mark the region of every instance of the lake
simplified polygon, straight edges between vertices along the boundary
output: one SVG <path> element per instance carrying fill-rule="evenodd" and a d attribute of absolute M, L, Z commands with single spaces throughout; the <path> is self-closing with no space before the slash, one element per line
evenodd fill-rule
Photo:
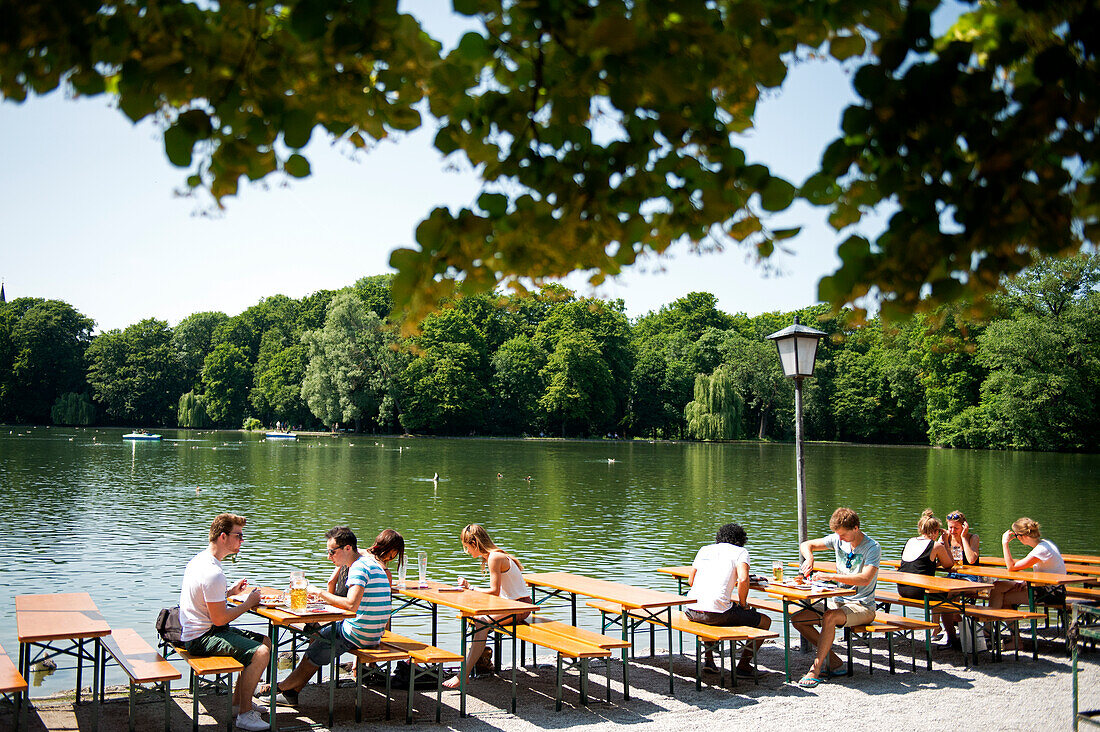
<path fill-rule="evenodd" d="M 756 571 L 765 572 L 764 559 L 798 557 L 793 445 L 748 443 L 720 444 L 600 441 L 425 439 L 349 435 L 274 442 L 239 432 L 162 431 L 164 441 L 129 445 L 120 438 L 124 430 L 8 427 L 0 431 L 0 510 L 9 528 L 0 535 L 4 571 L 0 578 L 0 642 L 14 659 L 17 649 L 13 597 L 22 594 L 88 590 L 112 627 L 133 627 L 153 643 L 156 611 L 177 602 L 184 564 L 205 546 L 211 518 L 224 510 L 247 516 L 246 539 L 238 563 L 226 563 L 230 582 L 244 575 L 253 584 L 286 585 L 289 569 L 303 569 L 312 583 L 322 586 L 333 568 L 325 553 L 324 531 L 337 523 L 351 526 L 365 547 L 382 528 L 393 527 L 405 536 L 407 552 L 428 551 L 430 578 L 450 582 L 463 575 L 479 583 L 478 563 L 462 553 L 458 535 L 466 523 L 482 522 L 500 546 L 516 553 L 530 571 L 570 570 L 674 592 L 675 581 L 653 573 L 657 567 L 690 563 L 699 545 L 712 542 L 717 525 L 735 520 L 745 526 Z M 1093 501 L 1100 456 L 940 450 L 925 448 L 811 444 L 805 448 L 810 536 L 824 536 L 832 509 L 845 504 L 859 512 L 863 529 L 881 542 L 885 558 L 897 558 L 925 506 L 941 516 L 961 508 L 981 538 L 983 553 L 999 553 L 1000 534 L 1019 516 L 1032 516 L 1063 552 L 1099 551 L 1100 503 Z M 72 671 L 45 678 L 35 694 L 75 686 Z M 458 649 L 457 622 L 441 619 L 441 645 Z M 394 629 L 407 635 L 427 628 L 425 622 L 400 616 Z M 108 671 L 108 682 L 119 683 L 118 669 Z M 597 613 L 583 623 L 595 628 Z"/>

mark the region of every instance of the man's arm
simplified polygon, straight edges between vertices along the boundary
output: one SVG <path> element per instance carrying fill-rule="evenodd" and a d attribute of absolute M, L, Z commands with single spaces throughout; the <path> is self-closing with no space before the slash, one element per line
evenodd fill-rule
<path fill-rule="evenodd" d="M 872 583 L 877 578 L 878 566 L 874 565 L 868 565 L 863 567 L 859 573 L 851 574 L 827 573 L 819 572 L 814 575 L 815 579 L 833 581 L 842 584 L 858 587 L 866 586 Z"/>
<path fill-rule="evenodd" d="M 746 563 L 739 563 L 736 565 L 737 573 L 737 592 L 738 598 L 737 603 L 742 606 L 746 606 L 749 587 L 749 565 Z"/>
<path fill-rule="evenodd" d="M 242 603 L 234 607 L 229 606 L 226 600 L 216 601 L 206 600 L 207 611 L 213 625 L 222 626 L 227 625 L 245 613 L 259 605 L 261 594 L 259 589 L 255 587 Z"/>
<path fill-rule="evenodd" d="M 349 612 L 356 612 L 358 608 L 364 593 L 364 587 L 360 585 L 348 585 L 348 594 L 345 598 L 327 591 L 311 588 L 325 603 Z"/>
<path fill-rule="evenodd" d="M 827 549 L 830 546 L 826 543 L 826 539 L 824 537 L 816 539 L 808 540 L 800 544 L 799 549 L 802 562 L 800 566 L 800 571 L 803 575 L 808 576 L 812 572 L 814 559 L 813 552 Z"/>
<path fill-rule="evenodd" d="M 689 586 L 694 586 L 694 580 L 696 576 L 697 572 L 697 568 L 693 566 L 690 569 L 687 579 Z"/>

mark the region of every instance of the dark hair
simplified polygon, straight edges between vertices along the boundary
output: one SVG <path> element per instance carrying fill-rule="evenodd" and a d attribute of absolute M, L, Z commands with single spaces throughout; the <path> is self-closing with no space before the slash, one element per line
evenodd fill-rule
<path fill-rule="evenodd" d="M 725 543 L 743 547 L 747 541 L 747 535 L 745 531 L 739 524 L 733 523 L 729 523 L 719 528 L 716 537 L 716 543 Z"/>
<path fill-rule="evenodd" d="M 209 533 L 209 539 L 210 543 L 214 543 L 221 534 L 230 534 L 236 526 L 244 527 L 246 523 L 246 519 L 242 516 L 229 513 L 222 513 L 215 517 L 211 525 Z"/>
<path fill-rule="evenodd" d="M 325 536 L 326 540 L 335 539 L 338 549 L 349 545 L 354 551 L 358 551 L 357 542 L 357 538 L 350 528 L 346 526 L 336 526 L 326 532 Z"/>
<path fill-rule="evenodd" d="M 396 552 L 400 564 L 405 562 L 404 555 L 405 544 L 402 535 L 395 530 L 391 529 L 385 529 L 377 537 L 369 552 L 380 560 L 389 554 Z"/>

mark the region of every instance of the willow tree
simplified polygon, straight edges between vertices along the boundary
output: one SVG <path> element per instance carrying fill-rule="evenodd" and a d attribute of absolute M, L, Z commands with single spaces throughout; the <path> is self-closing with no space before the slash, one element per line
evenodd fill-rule
<path fill-rule="evenodd" d="M 202 396 L 193 391 L 189 391 L 181 396 L 178 404 L 177 417 L 179 426 L 186 429 L 200 429 L 210 426 L 210 420 Z"/>
<path fill-rule="evenodd" d="M 395 305 L 415 314 L 431 309 L 461 281 L 469 291 L 587 271 L 594 283 L 682 240 L 703 251 L 740 244 L 764 259 L 800 230 L 774 218 L 800 199 L 828 209 L 842 265 L 819 284 L 821 298 L 838 305 L 869 294 L 882 300 L 884 315 L 982 295 L 1031 262 L 1035 253 L 1067 255 L 1100 234 L 1100 186 L 1093 185 L 1100 162 L 1100 8 L 1095 0 L 950 2 L 946 0 L 855 0 L 851 2 L 604 0 L 584 2 L 452 1 L 454 11 L 473 18 L 477 27 L 446 53 L 395 0 L 259 0 L 250 3 L 183 0 L 27 0 L 0 3 L 0 97 L 17 101 L 64 86 L 71 96 L 109 95 L 129 120 L 158 119 L 169 161 L 185 170 L 187 186 L 208 191 L 220 206 L 244 181 L 311 174 L 303 149 L 316 134 L 367 150 L 374 141 L 429 125 L 435 147 L 482 178 L 482 193 L 470 207 L 429 212 L 416 230 L 417 248 L 393 251 Z M 812 56 L 829 56 L 847 66 L 857 98 L 840 119 L 841 135 L 827 148 L 817 172 L 798 185 L 747 158 L 737 135 L 755 127 L 758 100 L 782 86 L 790 67 Z M 890 216 L 884 231 L 873 239 L 856 236 L 851 228 L 871 211 Z M 957 21 L 936 36 L 930 19 L 940 10 Z"/>
<path fill-rule="evenodd" d="M 694 400 L 685 406 L 685 418 L 689 435 L 699 440 L 730 440 L 740 438 L 742 417 L 744 410 L 744 402 L 736 390 L 734 380 L 724 367 L 719 367 L 710 375 L 700 374 L 696 376 L 694 388 Z"/>

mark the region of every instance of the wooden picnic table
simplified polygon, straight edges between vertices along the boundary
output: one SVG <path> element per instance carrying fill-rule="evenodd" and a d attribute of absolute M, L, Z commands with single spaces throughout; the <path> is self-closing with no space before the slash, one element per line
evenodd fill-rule
<path fill-rule="evenodd" d="M 1100 576 L 1100 565 L 1093 565 L 1067 562 L 1065 565 L 1065 574 L 1086 575 L 1082 577 L 1077 581 L 1087 581 L 1089 577 L 1095 577 Z M 979 565 L 984 566 L 1006 567 L 1003 556 L 979 557 Z"/>
<path fill-rule="evenodd" d="M 790 650 L 791 646 L 790 627 L 790 604 L 821 614 L 815 604 L 826 599 L 854 595 L 857 591 L 854 587 L 842 588 L 838 586 L 800 589 L 771 581 L 766 588 L 766 593 L 781 600 L 783 612 L 784 640 L 784 657 L 786 681 L 791 681 L 790 668 Z M 816 566 L 823 563 L 814 562 Z"/>
<path fill-rule="evenodd" d="M 419 587 L 417 582 L 409 581 L 403 585 L 395 583 L 392 590 L 406 599 L 392 614 L 396 614 L 409 607 L 418 607 L 430 610 L 432 619 L 432 645 L 437 645 L 438 608 L 442 606 L 458 610 L 461 626 L 461 652 L 462 658 L 459 675 L 460 705 L 460 716 L 466 716 L 466 696 L 467 676 L 466 661 L 467 643 L 481 629 L 499 630 L 512 637 L 512 712 L 515 713 L 517 701 L 516 652 L 516 614 L 533 612 L 538 609 L 535 604 L 506 598 L 471 589 L 463 589 L 432 581 L 426 582 L 427 587 Z M 511 623 L 500 622 L 497 617 L 511 617 Z M 481 618 L 489 617 L 488 623 Z"/>
<path fill-rule="evenodd" d="M 670 696 L 674 693 L 672 608 L 692 603 L 691 600 L 680 595 L 567 572 L 524 573 L 524 581 L 534 589 L 542 590 L 546 595 L 540 600 L 535 596 L 536 603 L 540 604 L 553 598 L 565 595 L 569 595 L 572 614 L 572 624 L 576 625 L 577 596 L 583 596 L 603 600 L 617 604 L 621 609 L 619 621 L 623 641 L 629 641 L 628 633 L 632 623 L 652 622 L 668 629 L 668 635 Z M 624 677 L 624 699 L 629 699 L 628 647 L 622 649 Z"/>
<path fill-rule="evenodd" d="M 30 667 L 36 662 L 63 655 L 75 657 L 77 661 L 77 679 L 76 704 L 80 704 L 83 661 L 91 661 L 93 665 L 92 708 L 92 730 L 98 729 L 100 692 L 103 682 L 100 672 L 103 658 L 102 638 L 112 633 L 88 592 L 35 595 L 21 595 L 15 597 L 17 634 L 19 645 L 19 669 L 25 679 L 30 679 Z M 85 643 L 92 640 L 93 650 L 90 656 L 85 649 Z M 21 693 L 29 704 L 29 689 Z M 32 652 L 36 648 L 41 650 L 36 654 Z"/>
<path fill-rule="evenodd" d="M 1096 555 L 1082 554 L 1062 553 L 1063 560 L 1073 563 L 1082 564 L 1100 564 L 1100 556 Z"/>
<path fill-rule="evenodd" d="M 260 605 L 248 611 L 268 621 L 268 632 L 271 645 L 269 668 L 270 689 L 269 696 L 269 723 L 272 730 L 277 730 L 278 724 L 276 710 L 279 646 L 279 629 L 286 629 L 297 636 L 303 634 L 302 628 L 296 627 L 309 623 L 329 624 L 356 617 L 354 613 L 330 606 L 327 612 L 313 612 L 304 615 L 294 612 L 282 606 L 270 606 Z M 334 719 L 334 702 L 337 673 L 337 656 L 333 652 L 330 667 L 328 725 L 332 728 Z M 260 587 L 261 593 L 265 595 L 278 594 L 280 590 L 268 587 Z M 231 602 L 239 603 L 251 590 L 229 598 Z"/>
<path fill-rule="evenodd" d="M 920 588 L 925 591 L 924 602 L 925 620 L 930 622 L 932 617 L 929 593 L 935 593 L 942 596 L 934 599 L 938 606 L 948 605 L 965 617 L 967 605 L 973 604 L 979 591 L 992 589 L 992 584 L 899 571 L 880 567 L 877 580 L 890 583 Z M 837 572 L 836 563 L 828 561 L 815 561 L 815 569 L 819 567 L 827 572 Z M 930 633 L 926 633 L 926 655 L 929 668 L 931 668 L 931 646 Z M 972 647 L 972 660 L 977 663 L 977 651 Z"/>

